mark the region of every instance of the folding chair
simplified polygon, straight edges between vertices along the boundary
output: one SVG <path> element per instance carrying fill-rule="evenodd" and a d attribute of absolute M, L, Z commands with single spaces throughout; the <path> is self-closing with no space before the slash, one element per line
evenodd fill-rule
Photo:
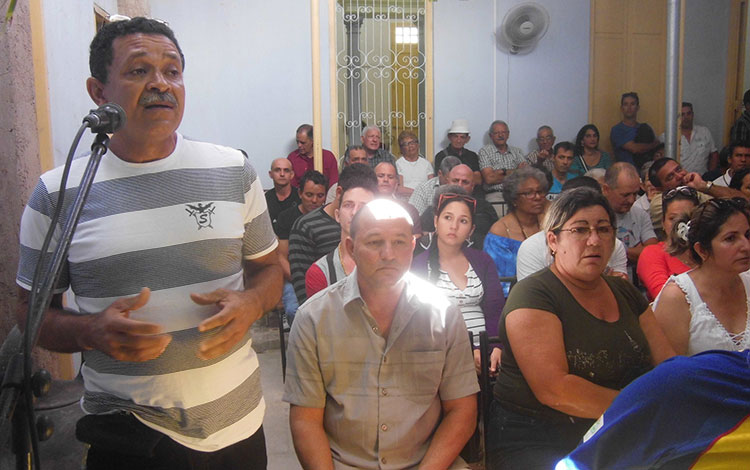
<path fill-rule="evenodd" d="M 489 409 L 493 398 L 493 387 L 495 382 L 494 378 L 490 376 L 489 371 L 491 349 L 491 345 L 500 343 L 500 337 L 489 337 L 486 331 L 479 332 L 480 344 L 480 360 L 481 368 L 479 380 L 480 382 L 480 421 L 482 428 L 483 438 L 482 447 L 485 458 L 487 445 L 493 437 L 488 434 Z"/>
<path fill-rule="evenodd" d="M 464 447 L 459 455 L 468 463 L 474 463 L 479 462 L 483 459 L 482 448 L 482 440 L 479 422 L 480 416 L 478 413 L 478 420 L 477 425 L 473 434 Z M 470 330 L 468 333 L 469 337 L 469 342 L 473 345 L 473 334 Z M 477 397 L 477 405 L 480 406 L 480 397 Z M 473 362 L 473 347 L 472 348 L 472 364 Z"/>

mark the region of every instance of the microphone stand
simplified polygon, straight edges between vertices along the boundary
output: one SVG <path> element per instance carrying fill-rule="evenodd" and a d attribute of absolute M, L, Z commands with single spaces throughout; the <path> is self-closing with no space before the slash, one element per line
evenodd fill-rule
<path fill-rule="evenodd" d="M 41 282 L 34 282 L 30 295 L 29 308 L 23 342 L 11 334 L 2 349 L 13 349 L 17 350 L 7 362 L 0 392 L 0 447 L 8 442 L 9 432 L 16 457 L 16 469 L 41 469 L 37 445 L 40 432 L 45 438 L 51 436 L 51 423 L 41 419 L 35 422 L 34 417 L 32 390 L 39 396 L 49 389 L 49 384 L 44 385 L 45 379 L 49 379 L 49 373 L 43 370 L 31 377 L 31 350 L 37 339 L 44 317 L 52 298 L 52 291 L 59 277 L 84 205 L 102 157 L 108 151 L 109 137 L 105 132 L 98 132 L 91 148 L 92 152 L 80 182 L 77 193 L 65 222 L 59 241 L 53 253 L 49 265 L 45 261 L 50 258 L 44 252 L 40 252 L 40 263 L 45 270 Z M 84 125 L 79 132 L 70 153 L 72 154 L 79 141 Z M 49 230 L 54 233 L 56 227 L 54 221 Z M 35 275 L 35 281 L 39 280 L 41 276 Z"/>

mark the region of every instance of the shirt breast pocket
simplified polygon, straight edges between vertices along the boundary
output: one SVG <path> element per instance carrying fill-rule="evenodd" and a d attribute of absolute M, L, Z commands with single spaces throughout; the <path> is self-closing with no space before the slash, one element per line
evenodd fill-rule
<path fill-rule="evenodd" d="M 445 361 L 445 351 L 414 351 L 404 353 L 399 382 L 399 388 L 406 394 L 433 396 L 437 394 L 440 385 L 442 381 L 442 374 Z"/>

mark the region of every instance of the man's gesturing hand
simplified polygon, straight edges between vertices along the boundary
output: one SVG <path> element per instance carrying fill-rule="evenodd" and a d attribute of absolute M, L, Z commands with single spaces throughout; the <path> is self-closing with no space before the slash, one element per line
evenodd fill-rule
<path fill-rule="evenodd" d="M 198 331 L 203 332 L 216 328 L 223 327 L 215 335 L 202 341 L 199 346 L 197 356 L 202 359 L 211 359 L 219 356 L 230 350 L 236 343 L 242 339 L 249 328 L 263 313 L 261 304 L 254 294 L 248 291 L 236 291 L 224 289 L 218 289 L 211 292 L 202 294 L 192 293 L 190 298 L 199 305 L 217 304 L 222 310 L 199 324 Z"/>
<path fill-rule="evenodd" d="M 156 358 L 164 351 L 171 340 L 171 335 L 161 334 L 163 328 L 157 324 L 130 319 L 129 312 L 143 307 L 151 297 L 149 288 L 143 288 L 137 296 L 117 299 L 106 309 L 102 312 L 93 316 L 93 321 L 89 323 L 89 327 L 82 337 L 82 345 L 84 349 L 89 350 L 93 349 L 98 350 L 120 361 L 146 361 Z"/>

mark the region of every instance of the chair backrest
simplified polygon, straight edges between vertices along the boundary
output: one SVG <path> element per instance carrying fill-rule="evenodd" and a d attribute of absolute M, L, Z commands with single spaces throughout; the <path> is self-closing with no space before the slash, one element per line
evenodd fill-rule
<path fill-rule="evenodd" d="M 489 410 L 493 397 L 493 387 L 495 382 L 495 378 L 491 377 L 489 372 L 490 360 L 490 356 L 492 349 L 492 345 L 500 343 L 500 337 L 489 337 L 486 331 L 479 332 L 480 340 L 479 348 L 480 352 L 480 364 L 481 366 L 479 379 L 480 383 L 480 418 L 484 432 L 484 449 L 487 449 L 487 444 L 492 439 L 488 434 L 488 428 Z"/>
<path fill-rule="evenodd" d="M 499 277 L 500 282 L 503 283 L 509 283 L 508 295 L 512 289 L 518 281 L 517 276 L 513 275 L 515 276 L 503 276 Z"/>

